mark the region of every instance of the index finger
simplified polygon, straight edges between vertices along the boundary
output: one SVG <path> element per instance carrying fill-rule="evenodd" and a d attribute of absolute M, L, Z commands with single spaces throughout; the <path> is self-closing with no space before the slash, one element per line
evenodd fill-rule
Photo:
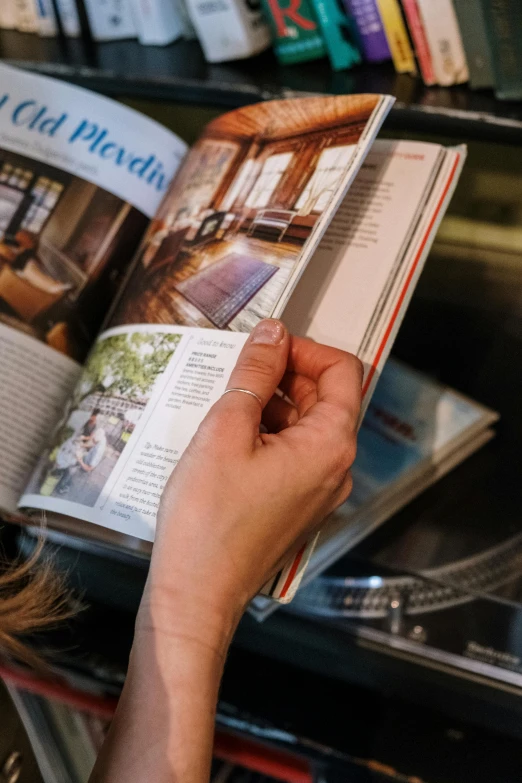
<path fill-rule="evenodd" d="M 287 368 L 291 371 L 307 377 L 316 383 L 318 402 L 325 402 L 344 409 L 348 409 L 358 415 L 361 401 L 361 391 L 363 376 L 363 368 L 359 359 L 352 354 L 335 348 L 316 343 L 309 339 L 291 336 L 291 341 Z"/>

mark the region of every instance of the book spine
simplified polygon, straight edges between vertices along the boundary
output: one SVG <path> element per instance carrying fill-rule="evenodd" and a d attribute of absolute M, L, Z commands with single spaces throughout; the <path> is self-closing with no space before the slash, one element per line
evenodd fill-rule
<path fill-rule="evenodd" d="M 249 57 L 267 48 L 270 44 L 270 32 L 262 17 L 258 6 L 254 4 L 250 6 L 240 0 L 192 0 L 187 0 L 187 9 L 203 49 L 205 57 L 209 62 L 218 62 Z"/>
<path fill-rule="evenodd" d="M 484 13 L 480 0 L 453 0 L 470 74 L 470 84 L 472 88 L 477 89 L 492 87 L 494 83 L 493 65 L 487 35 Z"/>
<path fill-rule="evenodd" d="M 469 72 L 459 27 L 452 0 L 439 0 L 434 5 L 433 0 L 418 0 L 418 5 L 425 30 L 431 54 L 436 83 L 442 86 L 447 86 L 464 83 L 469 80 Z"/>
<path fill-rule="evenodd" d="M 348 13 L 353 16 L 358 31 L 362 49 L 365 59 L 370 62 L 379 62 L 390 59 L 391 55 L 390 50 L 380 15 L 377 5 L 377 0 L 344 0 Z"/>
<path fill-rule="evenodd" d="M 38 19 L 38 31 L 40 36 L 45 37 L 52 37 L 58 35 L 58 28 L 56 16 L 52 0 L 35 0 Z"/>
<path fill-rule="evenodd" d="M 75 0 L 55 0 L 56 4 L 56 8 L 63 33 L 66 37 L 80 37 L 82 30 L 78 11 Z"/>
<path fill-rule="evenodd" d="M 38 32 L 38 19 L 34 0 L 15 0 L 15 6 L 16 18 L 15 22 L 17 31 L 31 33 Z"/>
<path fill-rule="evenodd" d="M 398 73 L 416 73 L 416 67 L 414 55 L 410 43 L 407 31 L 402 16 L 400 7 L 397 0 L 377 0 L 377 4 L 379 9 L 390 51 L 395 68 Z"/>
<path fill-rule="evenodd" d="M 311 0 L 322 36 L 326 46 L 333 71 L 343 70 L 361 62 L 361 55 L 356 42 L 356 31 L 353 21 L 341 13 L 335 0 Z"/>
<path fill-rule="evenodd" d="M 275 53 L 281 63 L 286 64 L 296 63 L 323 57 L 327 54 L 325 43 L 320 32 L 309 0 L 294 0 L 287 6 L 280 5 L 280 0 L 261 0 L 263 9 L 271 27 L 274 43 Z"/>
<path fill-rule="evenodd" d="M 188 40 L 192 40 L 196 38 L 196 32 L 191 20 L 184 0 L 173 0 L 174 3 L 177 9 L 182 26 L 182 37 Z"/>
<path fill-rule="evenodd" d="M 430 51 L 424 27 L 417 3 L 417 0 L 402 0 L 402 4 L 414 46 L 416 56 L 424 83 L 428 86 L 435 84 L 436 80 Z"/>
<path fill-rule="evenodd" d="M 128 0 L 85 0 L 85 6 L 93 38 L 98 41 L 116 40 L 137 37 L 137 31 L 131 7 Z"/>
<path fill-rule="evenodd" d="M 132 0 L 132 6 L 140 43 L 147 45 L 166 45 L 180 38 L 183 32 L 183 25 L 176 7 L 174 0 Z"/>
<path fill-rule="evenodd" d="M 496 94 L 498 98 L 509 100 L 522 100 L 522 5 L 519 0 L 481 0 L 486 24 L 487 34 L 491 49 L 492 63 L 495 80 Z"/>
<path fill-rule="evenodd" d="M 0 5 L 0 28 L 5 29 L 14 29 L 16 26 L 16 11 L 15 0 L 1 0 Z"/>

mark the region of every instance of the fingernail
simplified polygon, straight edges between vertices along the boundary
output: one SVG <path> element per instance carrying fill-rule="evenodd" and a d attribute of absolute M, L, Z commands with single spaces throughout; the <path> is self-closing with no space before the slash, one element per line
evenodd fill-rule
<path fill-rule="evenodd" d="M 284 339 L 286 331 L 284 326 L 280 321 L 273 319 L 265 319 L 258 323 L 251 334 L 251 342 L 256 344 L 279 345 Z"/>

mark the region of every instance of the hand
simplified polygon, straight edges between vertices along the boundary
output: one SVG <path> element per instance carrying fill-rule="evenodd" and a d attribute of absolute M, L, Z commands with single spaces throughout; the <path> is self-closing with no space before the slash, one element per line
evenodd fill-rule
<path fill-rule="evenodd" d="M 279 320 L 262 321 L 245 344 L 227 388 L 238 387 L 255 392 L 262 404 L 253 396 L 236 392 L 224 395 L 209 412 L 172 475 L 162 496 L 148 590 L 149 597 L 165 607 L 164 620 L 157 614 L 160 624 L 173 621 L 166 594 L 185 595 L 186 605 L 208 614 L 236 621 L 248 602 L 317 528 L 327 515 L 347 498 L 351 488 L 350 468 L 355 455 L 357 423 L 360 411 L 362 365 L 353 355 L 300 338 L 291 337 Z M 278 387 L 293 401 L 294 406 L 274 394 Z M 261 421 L 269 432 L 259 433 Z"/>
<path fill-rule="evenodd" d="M 250 390 L 262 400 L 236 391 L 225 395 L 212 407 L 170 478 L 162 498 L 148 582 L 138 616 L 127 678 L 115 719 L 91 778 L 92 783 L 112 783 L 181 780 L 185 783 L 202 783 L 209 780 L 215 708 L 224 659 L 235 625 L 249 600 L 315 530 L 327 514 L 346 499 L 352 486 L 349 472 L 355 453 L 355 437 L 360 408 L 362 370 L 359 361 L 349 354 L 289 335 L 278 321 L 261 321 L 246 343 L 228 386 Z M 274 395 L 278 385 L 293 402 L 293 406 Z M 261 420 L 268 431 L 260 434 Z"/>

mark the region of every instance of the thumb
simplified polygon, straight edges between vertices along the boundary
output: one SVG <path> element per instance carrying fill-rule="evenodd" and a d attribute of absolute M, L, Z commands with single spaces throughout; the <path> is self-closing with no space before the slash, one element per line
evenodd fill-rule
<path fill-rule="evenodd" d="M 290 337 L 285 327 L 280 321 L 273 319 L 265 319 L 258 323 L 242 349 L 227 385 L 227 389 L 241 389 L 252 393 L 231 392 L 223 395 L 214 408 L 214 414 L 226 416 L 228 423 L 234 422 L 234 429 L 239 435 L 246 430 L 249 438 L 256 438 L 259 433 L 262 411 L 274 394 L 286 370 L 290 344 Z"/>

